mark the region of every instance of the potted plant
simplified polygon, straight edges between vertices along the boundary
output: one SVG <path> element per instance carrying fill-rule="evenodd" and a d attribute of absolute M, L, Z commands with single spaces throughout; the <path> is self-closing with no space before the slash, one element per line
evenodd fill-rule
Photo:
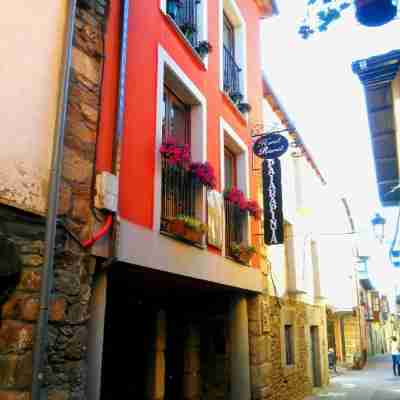
<path fill-rule="evenodd" d="M 236 103 L 240 103 L 242 101 L 243 97 L 243 95 L 239 92 L 232 92 L 230 95 L 231 100 L 236 104 Z"/>
<path fill-rule="evenodd" d="M 356 18 L 362 25 L 369 26 L 380 26 L 385 24 L 394 19 L 397 13 L 397 7 L 394 5 L 392 0 L 355 0 L 356 14 Z"/>
<path fill-rule="evenodd" d="M 228 201 L 236 205 L 240 211 L 247 212 L 253 217 L 257 219 L 261 219 L 261 208 L 255 200 L 247 200 L 243 193 L 240 189 L 234 188 L 224 191 L 224 198 Z"/>
<path fill-rule="evenodd" d="M 256 250 L 255 246 L 251 245 L 247 245 L 243 243 L 237 243 L 233 242 L 231 246 L 231 252 L 233 257 L 238 261 L 244 264 L 248 265 L 251 260 L 251 259 L 256 252 Z"/>
<path fill-rule="evenodd" d="M 237 106 L 240 112 L 243 113 L 249 113 L 251 110 L 252 109 L 250 104 L 245 102 L 240 102 Z"/>
<path fill-rule="evenodd" d="M 167 0 L 167 14 L 171 16 L 174 20 L 176 20 L 178 15 L 179 9 L 179 8 L 183 6 L 183 0 Z"/>
<path fill-rule="evenodd" d="M 170 222 L 170 232 L 187 240 L 192 242 L 199 243 L 201 242 L 205 233 L 207 232 L 208 226 L 197 219 L 185 215 L 179 214 L 174 220 Z"/>
<path fill-rule="evenodd" d="M 216 178 L 214 169 L 209 162 L 200 163 L 202 162 L 191 162 L 189 169 L 198 181 L 209 189 L 214 190 L 216 187 Z"/>
<path fill-rule="evenodd" d="M 261 209 L 257 201 L 253 200 L 248 200 L 246 206 L 247 211 L 248 211 L 251 216 L 258 220 L 261 218 Z"/>
<path fill-rule="evenodd" d="M 210 43 L 207 41 L 200 41 L 196 47 L 196 51 L 197 51 L 201 58 L 203 58 L 209 53 L 212 51 L 212 47 Z"/>
<path fill-rule="evenodd" d="M 168 165 L 172 167 L 180 167 L 185 169 L 189 168 L 191 160 L 189 146 L 187 145 L 178 145 L 174 138 L 169 138 L 160 146 L 160 153 Z"/>

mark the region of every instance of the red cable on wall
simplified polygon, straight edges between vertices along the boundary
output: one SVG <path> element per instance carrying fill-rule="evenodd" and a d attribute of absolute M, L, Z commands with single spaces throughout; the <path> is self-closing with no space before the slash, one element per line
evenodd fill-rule
<path fill-rule="evenodd" d="M 113 219 L 111 214 L 110 213 L 107 217 L 106 221 L 102 228 L 101 228 L 89 239 L 83 242 L 82 245 L 83 247 L 87 248 L 91 246 L 97 241 L 103 237 L 109 230 L 111 228 Z"/>

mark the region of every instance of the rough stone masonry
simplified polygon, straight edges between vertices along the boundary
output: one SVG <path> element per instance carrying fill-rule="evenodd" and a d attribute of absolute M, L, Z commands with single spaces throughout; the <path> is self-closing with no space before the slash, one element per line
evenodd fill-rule
<path fill-rule="evenodd" d="M 99 116 L 100 88 L 103 54 L 103 33 L 106 16 L 94 10 L 79 6 L 75 26 L 71 81 L 68 109 L 68 119 L 64 150 L 64 157 L 59 209 L 60 218 L 58 229 L 53 287 L 51 296 L 48 347 L 45 357 L 44 386 L 50 399 L 64 400 L 85 398 L 87 368 L 86 363 L 88 307 L 91 296 L 91 287 L 96 261 L 78 242 L 90 238 L 94 221 L 92 206 L 96 143 Z M 0 206 L 0 240 L 11 241 L 21 267 L 20 273 L 8 281 L 8 288 L 1 287 L 0 354 L 0 400 L 29 400 L 32 375 L 32 352 L 34 344 L 35 325 L 39 311 L 39 298 L 44 249 L 44 219 L 7 206 Z"/>

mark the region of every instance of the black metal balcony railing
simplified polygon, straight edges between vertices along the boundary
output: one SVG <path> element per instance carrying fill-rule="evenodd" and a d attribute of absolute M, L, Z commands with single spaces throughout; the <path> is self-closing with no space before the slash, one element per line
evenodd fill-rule
<path fill-rule="evenodd" d="M 194 178 L 192 174 L 180 168 L 172 167 L 168 166 L 166 162 L 163 160 L 162 179 L 162 195 L 161 230 L 165 232 L 168 230 L 168 223 L 180 214 L 194 218 L 198 215 L 197 208 L 200 204 L 199 200 L 201 195 L 201 186 Z"/>
<path fill-rule="evenodd" d="M 175 0 L 167 0 L 167 8 L 169 14 L 175 21 L 188 40 L 189 40 L 193 47 L 197 46 L 199 41 L 198 28 L 198 10 L 201 0 L 183 0 L 179 1 Z"/>
<path fill-rule="evenodd" d="M 227 92 L 234 102 L 241 101 L 243 97 L 241 92 L 240 85 L 240 76 L 241 68 L 237 64 L 234 57 L 229 49 L 224 45 L 223 53 L 224 83 L 224 91 Z"/>
<path fill-rule="evenodd" d="M 225 200 L 225 254 L 230 257 L 233 257 L 232 248 L 232 244 L 235 243 L 241 244 L 244 241 L 245 223 L 247 219 L 247 213 L 243 211 L 236 205 L 229 201 Z"/>

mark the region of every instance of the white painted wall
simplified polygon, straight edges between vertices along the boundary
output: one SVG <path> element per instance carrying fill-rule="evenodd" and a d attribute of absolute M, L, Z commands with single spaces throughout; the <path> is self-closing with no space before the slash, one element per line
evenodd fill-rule
<path fill-rule="evenodd" d="M 42 0 L 38 2 L 31 2 L 23 0 L 14 0 L 5 6 L 0 14 L 0 109 L 1 123 L 0 146 L 0 202 L 41 214 L 45 213 L 46 206 L 53 133 L 55 128 L 55 124 L 67 10 L 67 0 Z"/>

